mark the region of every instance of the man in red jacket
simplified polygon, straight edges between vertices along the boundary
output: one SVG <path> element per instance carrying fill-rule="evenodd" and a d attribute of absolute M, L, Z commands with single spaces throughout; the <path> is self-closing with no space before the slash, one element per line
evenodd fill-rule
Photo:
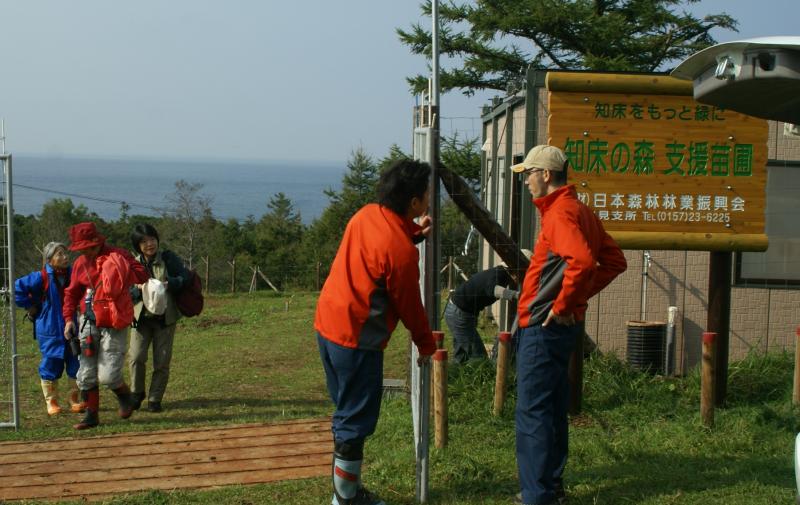
<path fill-rule="evenodd" d="M 417 243 L 430 231 L 430 219 L 425 214 L 428 208 L 430 167 L 426 164 L 402 159 L 390 166 L 381 176 L 377 188 L 379 203 L 365 205 L 349 221 L 318 302 L 314 326 L 329 393 L 335 407 L 332 424 L 335 445 L 333 460 L 333 505 L 383 505 L 382 501 L 363 487 L 360 476 L 365 438 L 374 432 L 379 415 L 383 377 L 383 352 L 399 319 L 409 331 L 423 361 L 428 359 L 436 348 L 420 296 Z M 423 217 L 419 226 L 413 219 Z"/>
<path fill-rule="evenodd" d="M 129 418 L 133 410 L 130 389 L 123 379 L 122 371 L 127 344 L 127 330 L 96 326 L 91 305 L 93 294 L 101 278 L 97 260 L 114 252 L 123 257 L 128 263 L 130 272 L 125 292 L 134 284 L 147 282 L 148 272 L 128 251 L 106 245 L 104 236 L 98 233 L 94 223 L 87 222 L 74 225 L 69 230 L 71 244 L 69 249 L 81 254 L 73 265 L 69 286 L 65 290 L 62 312 L 65 320 L 64 336 L 68 339 L 77 332 L 80 338 L 82 352 L 79 358 L 80 363 L 77 380 L 86 409 L 83 420 L 73 427 L 79 430 L 93 428 L 99 424 L 99 384 L 107 385 L 118 397 L 120 418 Z M 79 328 L 74 327 L 73 317 L 78 307 L 80 311 Z"/>
<path fill-rule="evenodd" d="M 541 217 L 541 227 L 524 281 L 518 304 L 519 325 L 517 363 L 516 447 L 521 493 L 517 500 L 525 504 L 559 504 L 566 501 L 562 477 L 568 454 L 568 362 L 577 338 L 581 337 L 579 322 L 584 319 L 588 301 L 627 268 L 624 254 L 605 230 L 591 209 L 578 200 L 574 186 L 567 184 L 568 160 L 559 148 L 540 144 L 532 149 L 522 163 L 510 167 L 514 173 L 523 173 Z"/>

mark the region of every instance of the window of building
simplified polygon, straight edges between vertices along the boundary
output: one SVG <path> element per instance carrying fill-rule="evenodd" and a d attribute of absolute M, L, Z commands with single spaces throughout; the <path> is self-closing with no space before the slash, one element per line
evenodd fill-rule
<path fill-rule="evenodd" d="M 736 254 L 736 284 L 740 286 L 755 287 L 780 287 L 800 289 L 800 213 L 800 162 L 780 161 L 770 161 L 767 168 L 768 172 L 766 214 L 765 226 L 769 241 L 768 251 L 763 252 L 744 252 Z"/>

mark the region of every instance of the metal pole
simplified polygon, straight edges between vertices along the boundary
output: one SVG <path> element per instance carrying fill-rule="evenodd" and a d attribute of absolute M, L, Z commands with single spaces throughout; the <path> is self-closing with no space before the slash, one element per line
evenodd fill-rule
<path fill-rule="evenodd" d="M 675 339 L 677 319 L 678 308 L 674 306 L 670 306 L 668 309 L 668 322 L 666 338 L 665 353 L 664 374 L 670 377 L 673 373 L 674 364 L 673 366 L 674 359 Z"/>
<path fill-rule="evenodd" d="M 649 250 L 645 250 L 643 253 L 642 285 L 641 301 L 640 310 L 640 320 L 645 322 L 646 318 L 647 285 L 649 274 L 648 273 L 651 261 L 651 255 Z"/>
<path fill-rule="evenodd" d="M 12 155 L 3 153 L 0 158 L 3 162 L 5 175 L 5 200 L 7 243 L 8 250 L 7 254 L 8 264 L 6 284 L 4 288 L 9 302 L 9 334 L 11 342 L 12 393 L 13 409 L 13 425 L 15 429 L 19 429 L 19 387 L 17 375 L 17 362 L 18 356 L 16 342 L 16 325 L 15 316 L 16 312 L 13 306 L 14 280 L 14 267 L 15 263 L 14 250 L 13 221 L 12 176 Z"/>
<path fill-rule="evenodd" d="M 427 312 L 431 329 L 436 331 L 439 327 L 439 268 L 439 200 L 440 196 L 438 167 L 439 149 L 439 7 L 438 0 L 432 0 L 432 71 L 430 100 L 431 110 L 431 125 L 429 141 L 429 161 L 431 168 L 429 214 L 433 222 L 431 233 L 425 243 L 425 256 L 424 302 Z M 431 369 L 429 362 L 420 369 L 420 393 L 418 399 L 419 431 L 417 435 L 417 481 L 416 498 L 418 503 L 427 503 L 429 486 L 429 468 L 428 461 L 429 444 L 428 437 L 430 409 L 429 400 Z M 413 360 L 416 350 L 415 346 L 412 354 L 412 367 L 416 365 Z"/>

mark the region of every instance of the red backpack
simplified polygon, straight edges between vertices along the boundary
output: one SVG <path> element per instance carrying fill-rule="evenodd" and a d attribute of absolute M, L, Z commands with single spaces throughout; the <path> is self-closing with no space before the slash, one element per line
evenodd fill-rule
<path fill-rule="evenodd" d="M 184 317 L 192 317 L 200 314 L 203 310 L 204 302 L 201 279 L 195 270 L 189 270 L 189 281 L 176 297 L 176 304 L 179 311 Z"/>
<path fill-rule="evenodd" d="M 116 252 L 112 252 L 106 256 L 98 257 L 97 262 L 97 267 L 101 277 L 93 293 L 92 306 L 95 316 L 95 325 L 99 328 L 113 328 L 118 330 L 130 325 L 134 319 L 133 305 L 129 290 L 130 284 L 130 268 L 126 258 Z"/>

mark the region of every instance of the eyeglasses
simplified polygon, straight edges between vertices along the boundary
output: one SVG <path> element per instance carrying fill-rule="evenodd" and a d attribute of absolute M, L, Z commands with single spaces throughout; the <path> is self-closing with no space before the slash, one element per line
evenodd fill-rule
<path fill-rule="evenodd" d="M 535 173 L 545 171 L 545 169 L 539 168 L 532 168 L 530 169 L 526 169 L 522 172 L 524 177 L 528 177 Z"/>

